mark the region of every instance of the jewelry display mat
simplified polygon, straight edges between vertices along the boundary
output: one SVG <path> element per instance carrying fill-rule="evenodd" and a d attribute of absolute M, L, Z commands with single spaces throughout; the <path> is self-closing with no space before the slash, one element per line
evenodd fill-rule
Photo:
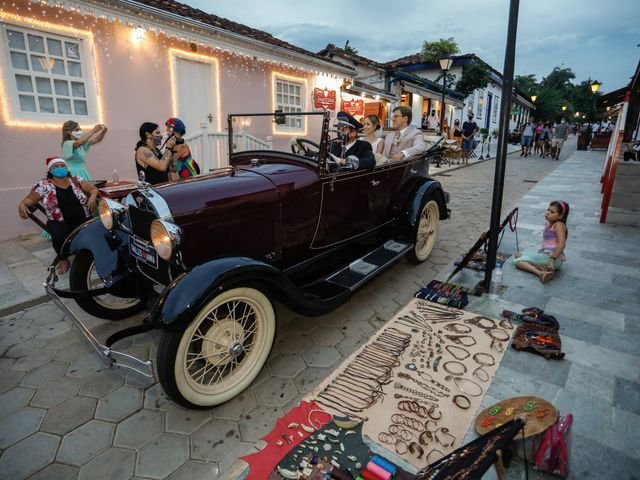
<path fill-rule="evenodd" d="M 499 321 L 470 312 L 414 298 L 373 336 L 371 340 L 352 355 L 308 397 L 322 403 L 322 408 L 337 415 L 364 418 L 363 434 L 386 449 L 418 468 L 422 468 L 460 447 L 513 335 L 513 325 L 507 320 Z M 370 388 L 371 380 L 362 381 L 363 386 L 369 381 L 367 388 L 359 388 L 357 378 L 351 378 L 354 362 L 362 364 L 363 352 L 371 351 L 372 345 L 383 345 L 387 338 L 394 342 L 396 338 L 410 339 L 394 350 L 399 354 L 392 359 L 384 350 L 378 362 L 375 358 L 371 361 L 372 372 L 380 372 L 379 363 L 389 367 L 379 376 L 375 394 L 366 402 L 360 399 Z M 366 406 L 355 410 L 354 405 L 360 406 L 364 402 Z M 364 372 L 361 366 L 356 372 Z M 343 392 L 338 398 L 337 392 Z"/>

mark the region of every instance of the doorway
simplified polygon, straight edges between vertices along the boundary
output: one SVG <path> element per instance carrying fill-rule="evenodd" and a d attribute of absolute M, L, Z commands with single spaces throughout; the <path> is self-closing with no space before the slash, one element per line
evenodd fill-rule
<path fill-rule="evenodd" d="M 493 94 L 489 92 L 487 94 L 487 106 L 485 118 L 485 127 L 489 132 L 490 127 L 492 108 Z"/>

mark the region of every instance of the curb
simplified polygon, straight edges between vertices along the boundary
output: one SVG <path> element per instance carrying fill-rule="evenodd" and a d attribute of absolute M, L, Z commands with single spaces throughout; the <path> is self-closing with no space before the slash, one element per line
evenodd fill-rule
<path fill-rule="evenodd" d="M 43 304 L 49 301 L 49 297 L 45 294 L 26 300 L 4 307 L 0 308 L 0 317 L 2 317 L 10 315 L 25 309 L 27 309 Z"/>
<path fill-rule="evenodd" d="M 491 160 L 495 160 L 495 157 L 488 157 L 483 159 L 475 161 L 466 165 L 456 165 L 452 167 L 447 168 L 444 170 L 441 169 L 445 167 L 443 167 L 434 173 L 429 173 L 430 176 L 437 176 L 460 169 L 470 167 Z M 511 155 L 518 152 L 516 149 L 515 151 L 507 153 L 507 156 Z"/>

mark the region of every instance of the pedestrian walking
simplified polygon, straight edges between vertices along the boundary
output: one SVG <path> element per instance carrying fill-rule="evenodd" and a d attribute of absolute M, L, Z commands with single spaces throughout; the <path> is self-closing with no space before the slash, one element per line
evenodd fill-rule
<path fill-rule="evenodd" d="M 559 160 L 559 155 L 564 143 L 568 136 L 568 125 L 565 118 L 561 118 L 561 123 L 556 125 L 553 130 L 553 136 L 551 144 L 551 150 L 552 158 L 555 158 L 555 160 Z"/>
<path fill-rule="evenodd" d="M 530 117 L 525 124 L 524 127 L 521 139 L 521 156 L 528 157 L 531 153 L 531 148 L 533 144 L 534 132 L 534 121 L 533 117 Z"/>
<path fill-rule="evenodd" d="M 464 165 L 468 165 L 468 159 L 471 153 L 474 149 L 474 137 L 478 130 L 478 125 L 473 121 L 474 115 L 472 112 L 468 112 L 468 120 L 463 123 L 462 130 L 462 161 Z"/>

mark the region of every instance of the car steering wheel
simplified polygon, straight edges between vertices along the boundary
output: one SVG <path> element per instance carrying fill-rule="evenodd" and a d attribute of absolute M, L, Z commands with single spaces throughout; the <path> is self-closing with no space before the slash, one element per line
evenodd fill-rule
<path fill-rule="evenodd" d="M 296 138 L 294 142 L 291 145 L 292 153 L 310 158 L 317 158 L 320 148 L 318 144 L 309 140 L 302 138 Z M 315 151 L 310 149 L 309 147 L 314 147 Z"/>

